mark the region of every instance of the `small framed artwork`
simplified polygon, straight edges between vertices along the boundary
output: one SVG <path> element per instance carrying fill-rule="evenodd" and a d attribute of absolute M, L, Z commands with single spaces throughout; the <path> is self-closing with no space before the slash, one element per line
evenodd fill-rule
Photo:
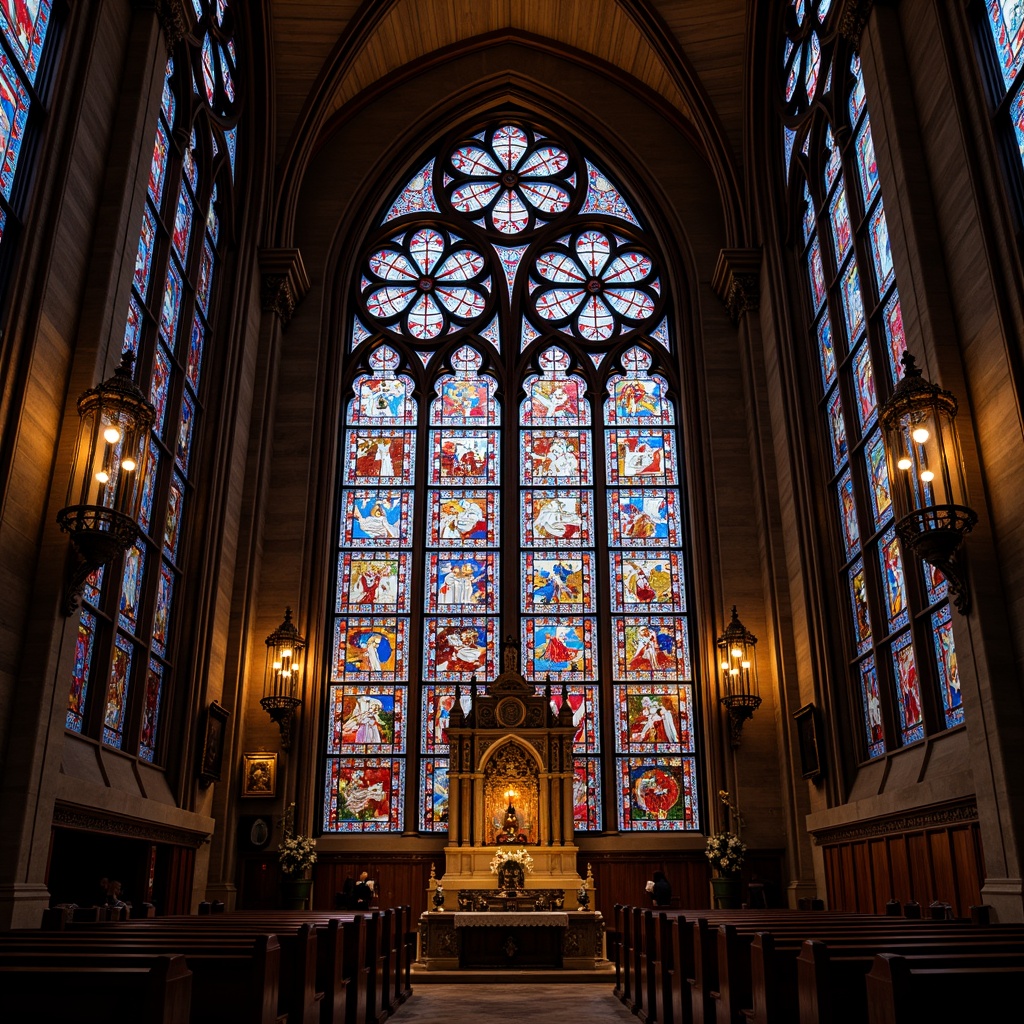
<path fill-rule="evenodd" d="M 276 795 L 277 767 L 277 753 L 262 752 L 243 753 L 242 797 L 256 797 L 271 798 Z"/>
<path fill-rule="evenodd" d="M 201 785 L 206 786 L 221 779 L 226 725 L 230 712 L 216 701 L 212 701 L 207 711 L 204 739 L 200 762 L 199 778 Z"/>
<path fill-rule="evenodd" d="M 821 775 L 821 770 L 817 733 L 816 708 L 812 702 L 797 710 L 793 715 L 796 725 L 802 777 L 806 779 L 815 779 Z"/>

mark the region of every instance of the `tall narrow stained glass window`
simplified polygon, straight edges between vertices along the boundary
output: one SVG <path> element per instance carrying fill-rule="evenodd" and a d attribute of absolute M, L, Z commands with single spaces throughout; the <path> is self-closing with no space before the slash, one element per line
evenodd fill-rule
<path fill-rule="evenodd" d="M 999 136 L 1004 148 L 1014 192 L 1020 197 L 1024 192 L 1024 5 L 1018 0 L 978 0 L 978 20 L 985 23 L 978 33 L 984 68 L 987 73 L 987 85 Z"/>
<path fill-rule="evenodd" d="M 169 686 L 183 662 L 174 655 L 174 626 L 182 605 L 182 574 L 188 518 L 194 501 L 195 447 L 204 411 L 203 378 L 220 257 L 227 240 L 223 222 L 232 210 L 239 85 L 234 42 L 235 12 L 225 0 L 194 1 L 196 46 L 183 43 L 167 61 L 122 345 L 136 356 L 137 377 L 149 379 L 149 397 L 157 412 L 149 444 L 150 467 L 140 520 L 141 533 L 119 570 L 116 565 L 100 570 L 87 582 L 65 727 L 101 738 L 102 742 L 152 762 L 161 760 L 167 741 L 164 726 Z"/>
<path fill-rule="evenodd" d="M 840 39 L 828 2 L 794 2 L 786 9 L 780 85 L 785 114 L 779 153 L 787 182 L 794 238 L 805 270 L 810 345 L 817 358 L 826 466 L 839 565 L 837 580 L 846 614 L 849 707 L 854 719 L 854 745 L 860 759 L 872 759 L 964 721 L 944 579 L 926 564 L 920 577 L 905 575 L 896 529 L 877 411 L 904 371 L 900 362 L 906 343 L 859 57 Z M 813 53 L 822 65 L 818 75 L 793 78 L 795 66 Z"/>
<path fill-rule="evenodd" d="M 510 117 L 451 137 L 413 168 L 405 185 L 383 207 L 378 228 L 366 242 L 353 288 L 343 440 L 322 817 L 324 832 L 447 831 L 448 720 L 457 700 L 468 712 L 479 689 L 496 677 L 502 638 L 516 638 L 522 674 L 559 709 L 567 700 L 575 723 L 575 821 L 577 830 L 698 830 L 700 825 L 682 509 L 674 361 L 662 262 L 629 201 L 605 171 L 566 137 Z"/>
<path fill-rule="evenodd" d="M 51 24 L 51 0 L 38 0 L 34 3 L 0 0 L 0 285 L 2 281 L 6 256 L 22 204 L 19 193 L 25 176 L 23 155 L 27 136 L 41 119 L 45 110 L 46 74 L 40 75 L 40 69 L 51 48 L 55 33 Z"/>

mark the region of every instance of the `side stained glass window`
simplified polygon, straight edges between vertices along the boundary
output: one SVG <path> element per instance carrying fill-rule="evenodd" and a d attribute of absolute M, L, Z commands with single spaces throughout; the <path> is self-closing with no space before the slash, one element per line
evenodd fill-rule
<path fill-rule="evenodd" d="M 675 353 L 660 262 L 631 203 L 606 172 L 572 141 L 528 123 L 505 119 L 457 133 L 415 163 L 406 185 L 386 201 L 351 291 L 354 312 L 346 342 L 352 355 L 343 433 L 322 818 L 324 832 L 448 830 L 448 722 L 457 701 L 468 714 L 480 689 L 498 675 L 501 638 L 516 639 L 521 673 L 559 711 L 567 701 L 574 720 L 574 813 L 576 830 L 698 830 L 697 735 L 686 599 L 686 543 L 670 353 Z M 610 593 L 598 585 L 610 573 Z"/>
<path fill-rule="evenodd" d="M 979 21 L 985 22 L 980 28 L 981 45 L 978 50 L 987 56 L 987 79 L 994 120 L 1000 139 L 1013 186 L 1011 190 L 1017 194 L 1019 208 L 1024 170 L 1024 5 L 1016 0 L 980 0 L 976 6 Z"/>
<path fill-rule="evenodd" d="M 157 410 L 149 445 L 149 470 L 140 519 L 141 537 L 127 554 L 119 573 L 109 566 L 86 585 L 66 728 L 101 738 L 103 742 L 151 762 L 161 762 L 167 744 L 162 715 L 175 674 L 174 630 L 182 608 L 184 539 L 194 495 L 194 451 L 205 410 L 202 383 L 219 263 L 225 244 L 220 224 L 232 206 L 234 170 L 225 136 L 236 131 L 237 95 L 226 87 L 228 71 L 216 71 L 208 88 L 204 67 L 184 42 L 167 62 L 157 123 L 149 156 L 149 173 L 122 345 L 136 357 L 137 376 L 149 379 L 149 398 Z M 235 13 L 224 0 L 194 1 L 197 18 L 195 38 L 234 48 L 231 38 Z"/>
<path fill-rule="evenodd" d="M 25 148 L 26 134 L 35 130 L 30 123 L 30 112 L 37 130 L 40 123 L 35 111 L 45 108 L 44 96 L 47 91 L 40 69 L 55 34 L 51 21 L 52 0 L 37 0 L 33 3 L 4 0 L 0 5 L 0 286 L 7 255 L 23 205 L 21 198 L 25 169 L 22 154 Z"/>
<path fill-rule="evenodd" d="M 792 231 L 808 273 L 807 306 L 810 346 L 816 354 L 822 387 L 819 403 L 838 559 L 838 583 L 846 610 L 849 666 L 847 706 L 854 718 L 853 737 L 859 759 L 871 759 L 963 721 L 945 581 L 930 567 L 927 578 L 906 577 L 897 535 L 877 411 L 904 371 L 900 360 L 907 347 L 859 57 L 831 30 L 829 2 L 793 3 L 785 13 L 779 82 L 786 109 L 779 139 L 790 201 Z M 790 85 L 794 53 L 819 54 L 826 83 L 812 108 L 810 84 Z"/>

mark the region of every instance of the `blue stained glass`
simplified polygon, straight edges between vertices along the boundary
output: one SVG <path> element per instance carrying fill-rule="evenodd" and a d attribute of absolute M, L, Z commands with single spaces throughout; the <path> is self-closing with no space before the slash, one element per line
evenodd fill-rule
<path fill-rule="evenodd" d="M 875 526 L 878 529 L 892 514 L 892 504 L 884 446 L 880 433 L 876 431 L 864 449 L 868 475 L 868 480 Z"/>
<path fill-rule="evenodd" d="M 830 319 L 826 310 L 818 322 L 817 328 L 819 355 L 824 390 L 827 390 L 836 378 L 836 358 L 833 340 L 833 334 Z"/>
<path fill-rule="evenodd" d="M 866 99 L 861 71 L 861 64 L 859 55 L 855 53 L 851 58 L 850 69 L 854 79 L 849 98 L 850 124 L 855 127 L 860 116 L 865 106 Z"/>
<path fill-rule="evenodd" d="M 618 189 L 610 182 L 608 178 L 587 160 L 587 170 L 588 188 L 584 205 L 580 212 L 582 216 L 592 213 L 604 214 L 622 219 L 635 226 L 640 226 L 637 219 Z"/>
<path fill-rule="evenodd" d="M 408 620 L 403 617 L 352 617 L 335 619 L 332 680 L 377 682 L 403 680 L 408 677 Z"/>
<path fill-rule="evenodd" d="M 409 180 L 381 222 L 385 223 L 408 214 L 419 214 L 439 211 L 438 210 L 432 186 L 434 159 L 431 159 L 422 169 Z"/>
<path fill-rule="evenodd" d="M 405 754 L 406 750 L 406 730 L 408 695 L 408 687 L 390 684 L 347 684 L 330 686 L 328 692 L 327 720 L 328 724 L 327 749 L 328 754 L 351 754 L 374 755 Z"/>
<path fill-rule="evenodd" d="M 820 0 L 817 13 L 818 19 L 821 24 L 824 24 L 831 6 L 832 0 Z"/>
<path fill-rule="evenodd" d="M 679 546 L 681 542 L 679 497 L 677 491 L 659 488 L 641 489 L 608 489 L 607 495 L 609 543 L 616 546 L 645 547 Z"/>
<path fill-rule="evenodd" d="M 156 414 L 153 429 L 159 436 L 163 436 L 164 424 L 171 373 L 170 359 L 162 345 L 158 346 L 155 355 L 150 387 L 150 400 L 154 407 Z"/>
<path fill-rule="evenodd" d="M 175 451 L 175 462 L 182 472 L 187 475 L 189 458 L 190 458 L 195 420 L 194 402 L 187 393 L 183 398 Z"/>
<path fill-rule="evenodd" d="M 128 314 L 126 322 L 124 348 L 130 351 L 133 355 L 137 355 L 143 323 L 143 314 L 134 294 L 130 297 Z"/>
<path fill-rule="evenodd" d="M 338 558 L 337 569 L 335 612 L 350 610 L 358 615 L 405 613 L 409 612 L 409 553 L 370 550 L 354 552 L 342 552 Z M 465 603 L 473 604 L 472 597 L 486 596 L 486 590 L 479 594 L 466 579 Z M 471 583 L 486 585 L 487 581 L 476 578 Z"/>
<path fill-rule="evenodd" d="M 886 608 L 890 632 L 898 629 L 907 624 L 909 616 L 901 552 L 894 525 L 890 527 L 881 538 L 878 549 L 880 566 L 883 582 Z"/>
<path fill-rule="evenodd" d="M 87 611 L 83 611 L 79 621 L 76 640 L 75 659 L 66 715 L 65 727 L 76 732 L 81 732 L 84 718 L 86 700 L 93 656 L 97 622 L 96 616 Z"/>
<path fill-rule="evenodd" d="M 180 188 L 175 211 L 174 226 L 172 238 L 175 249 L 183 263 L 187 255 L 192 223 L 192 201 L 183 182 Z"/>
<path fill-rule="evenodd" d="M 150 437 L 149 444 L 149 458 L 140 510 L 139 525 L 144 532 L 149 530 L 153 507 L 153 501 L 160 459 L 160 453 L 154 441 Z"/>
<path fill-rule="evenodd" d="M 871 216 L 869 226 L 869 235 L 879 295 L 883 294 L 891 281 L 893 274 L 893 262 L 890 249 L 889 236 L 882 200 L 880 198 L 877 205 Z"/>
<path fill-rule="evenodd" d="M 784 136 L 784 144 L 785 166 L 786 177 L 788 178 L 790 167 L 796 132 L 784 126 L 783 130 Z"/>
<path fill-rule="evenodd" d="M 997 52 L 999 64 L 1005 86 L 1009 87 L 1020 68 L 1024 59 L 1024 7 L 1016 0 L 986 0 L 990 28 Z"/>
<path fill-rule="evenodd" d="M 537 552 L 521 552 L 521 577 L 522 611 L 530 613 L 549 611 L 580 614 L 595 611 L 592 553 L 579 551 L 571 553 L 553 554 Z"/>
<path fill-rule="evenodd" d="M 174 65 L 173 58 L 169 58 L 167 62 L 165 70 L 165 78 L 162 91 L 161 104 L 163 114 L 167 124 L 173 127 L 176 103 L 176 99 L 170 84 L 174 71 Z"/>
<path fill-rule="evenodd" d="M 829 400 L 827 413 L 832 447 L 833 469 L 837 470 L 846 462 L 848 451 L 847 436 L 840 392 L 836 389 Z"/>
<path fill-rule="evenodd" d="M 844 541 L 845 555 L 847 559 L 853 556 L 859 548 L 860 542 L 858 519 L 851 474 L 848 469 L 840 479 L 838 487 L 840 522 Z"/>
<path fill-rule="evenodd" d="M 948 583 L 941 571 L 928 563 L 922 561 L 922 565 L 928 604 L 935 604 L 947 597 L 948 593 Z"/>
<path fill-rule="evenodd" d="M 173 561 L 177 558 L 185 491 L 185 482 L 176 471 L 172 477 L 169 494 L 163 541 L 165 555 Z"/>
<path fill-rule="evenodd" d="M 110 676 L 107 686 L 104 713 L 102 739 L 105 744 L 120 748 L 122 743 L 122 736 L 130 682 L 133 651 L 131 642 L 119 634 L 116 638 Z"/>
<path fill-rule="evenodd" d="M 212 247 L 208 239 L 204 239 L 196 292 L 199 305 L 205 315 L 209 316 L 209 301 L 212 284 L 212 279 L 215 263 L 215 259 Z"/>
<path fill-rule="evenodd" d="M 2 243 L 4 229 L 6 222 L 6 213 L 0 208 L 0 243 Z"/>
<path fill-rule="evenodd" d="M 830 203 L 830 218 L 835 255 L 837 265 L 841 265 L 852 245 L 852 232 L 844 184 L 840 183 Z"/>
<path fill-rule="evenodd" d="M 878 171 L 873 142 L 869 117 L 865 116 L 864 122 L 856 137 L 855 147 L 859 177 L 862 193 L 864 208 L 869 207 L 879 187 Z"/>
<path fill-rule="evenodd" d="M 39 59 L 49 25 L 51 0 L 5 0 L 0 5 L 0 29 L 10 45 L 15 57 L 31 83 L 35 82 Z"/>
<path fill-rule="evenodd" d="M 824 302 L 826 294 L 826 285 L 820 249 L 819 240 L 815 237 L 812 242 L 807 257 L 809 280 L 811 285 L 813 302 L 815 311 L 819 310 Z"/>
<path fill-rule="evenodd" d="M 696 759 L 692 757 L 670 756 L 656 757 L 621 757 L 616 759 L 618 824 L 621 831 L 697 831 L 700 827 L 698 808 Z"/>
<path fill-rule="evenodd" d="M 413 493 L 407 490 L 373 489 L 360 490 L 346 489 L 343 494 L 343 507 L 341 517 L 339 544 L 345 546 L 356 546 L 364 548 L 392 548 L 411 545 Z"/>
<path fill-rule="evenodd" d="M 853 369 L 853 379 L 857 400 L 858 417 L 863 434 L 877 416 L 877 401 L 872 362 L 869 347 L 865 339 L 860 345 L 854 358 Z"/>
<path fill-rule="evenodd" d="M 168 134 L 163 122 L 159 120 L 155 139 L 148 184 L 149 195 L 155 207 L 159 209 L 162 201 L 169 149 Z"/>
<path fill-rule="evenodd" d="M 218 47 L 220 68 L 223 88 L 229 102 L 233 103 L 236 97 L 235 88 L 231 68 L 227 53 L 223 47 Z"/>
<path fill-rule="evenodd" d="M 202 76 L 207 102 L 212 106 L 214 101 L 215 91 L 215 85 L 213 61 L 213 45 L 208 33 L 203 39 L 201 54 L 201 64 Z"/>
<path fill-rule="evenodd" d="M 605 431 L 607 481 L 614 485 L 643 486 L 676 485 L 677 465 L 675 447 L 675 432 L 670 430 L 660 431 L 633 427 Z M 589 475 L 581 483 L 589 483 Z"/>
<path fill-rule="evenodd" d="M 865 319 L 863 302 L 860 289 L 859 272 L 855 258 L 851 258 L 850 262 L 842 273 L 840 281 L 848 345 L 851 349 L 863 328 Z"/>
<path fill-rule="evenodd" d="M 906 348 L 906 341 L 903 327 L 902 316 L 898 292 L 894 292 L 884 306 L 882 319 L 885 331 L 890 366 L 891 378 L 894 382 L 902 378 L 905 371 L 901 361 Z"/>
<path fill-rule="evenodd" d="M 151 658 L 149 662 L 143 718 L 140 740 L 139 757 L 152 763 L 155 757 L 161 699 L 162 695 L 164 668 L 157 660 Z"/>
<path fill-rule="evenodd" d="M 218 194 L 217 186 L 214 185 L 212 192 L 208 210 L 206 228 L 209 235 L 215 246 L 219 239 L 219 228 L 220 224 L 216 209 Z"/>
<path fill-rule="evenodd" d="M 498 655 L 497 650 L 498 628 L 497 619 L 490 617 L 486 618 L 453 616 L 442 618 L 429 618 L 425 620 L 425 630 L 423 666 L 424 677 L 444 682 L 468 682 L 473 675 L 484 678 L 493 678 L 497 673 Z"/>
<path fill-rule="evenodd" d="M 194 392 L 198 392 L 200 373 L 202 361 L 204 336 L 204 328 L 198 313 L 194 313 L 190 339 L 186 375 L 189 382 Z"/>
<path fill-rule="evenodd" d="M 102 590 L 106 566 L 100 566 L 88 576 L 83 586 L 83 592 L 82 599 L 90 604 L 94 606 L 98 606 L 102 595 Z"/>
<path fill-rule="evenodd" d="M 863 559 L 861 557 L 848 571 L 848 577 L 852 614 L 852 622 L 855 642 L 858 654 L 866 653 L 870 649 L 872 636 Z"/>
<path fill-rule="evenodd" d="M 788 103 L 793 99 L 800 74 L 801 61 L 803 52 L 802 49 L 797 51 L 790 64 L 786 79 L 785 90 L 785 98 Z M 788 53 L 792 49 L 793 45 L 792 41 L 787 39 L 787 48 L 786 59 L 788 59 Z"/>
<path fill-rule="evenodd" d="M 458 687 L 453 684 L 424 686 L 421 691 L 421 714 L 420 719 L 421 749 L 424 754 L 447 754 L 449 750 L 448 728 L 450 723 L 450 715 L 455 705 L 457 690 L 461 689 L 461 706 L 464 714 L 468 715 L 472 707 L 472 687 Z"/>
<path fill-rule="evenodd" d="M 828 159 L 824 171 L 826 185 L 826 189 L 830 189 L 840 172 L 841 168 L 841 163 L 839 150 L 834 141 L 831 126 L 826 129 L 825 143 L 828 154 Z"/>
<path fill-rule="evenodd" d="M 189 144 L 185 149 L 183 155 L 183 170 L 193 192 L 195 192 L 197 186 L 198 172 L 195 161 L 195 151 L 197 143 L 195 128 L 193 128 Z"/>
<path fill-rule="evenodd" d="M 448 758 L 426 758 L 421 762 L 420 771 L 419 817 L 419 830 L 426 832 L 448 832 L 449 787 L 448 778 Z"/>
<path fill-rule="evenodd" d="M 924 729 L 919 681 L 911 635 L 909 631 L 894 639 L 892 646 L 892 657 L 897 693 L 897 705 L 899 713 L 902 744 L 906 745 L 924 738 Z"/>
<path fill-rule="evenodd" d="M 951 612 L 948 604 L 931 616 L 934 651 L 938 672 L 938 678 L 942 699 L 946 727 L 950 728 L 963 723 L 964 715 L 957 661 L 951 622 Z"/>
<path fill-rule="evenodd" d="M 415 462 L 415 432 L 389 428 L 375 428 L 365 427 L 347 431 L 344 471 L 345 484 L 395 486 L 409 482 L 413 477 Z"/>
<path fill-rule="evenodd" d="M 135 633 L 137 629 L 140 604 L 143 595 L 142 588 L 145 564 L 145 549 L 136 544 L 126 553 L 120 594 L 118 619 L 120 627 L 130 633 Z"/>
<path fill-rule="evenodd" d="M 686 600 L 682 557 L 679 551 L 645 551 L 610 553 L 612 589 L 612 611 L 639 613 L 685 612 Z"/>
<path fill-rule="evenodd" d="M 237 135 L 238 131 L 237 126 L 225 131 L 225 139 L 227 144 L 232 180 L 234 180 L 235 173 L 237 146 Z"/>
<path fill-rule="evenodd" d="M 192 0 L 192 5 L 197 19 L 201 19 L 203 15 L 203 9 L 200 0 Z"/>
<path fill-rule="evenodd" d="M 868 758 L 874 758 L 885 753 L 886 747 L 881 712 L 881 705 L 877 675 L 874 658 L 869 656 L 860 664 L 860 688 L 863 718 L 866 734 L 866 750 Z"/>
<path fill-rule="evenodd" d="M 530 680 L 543 680 L 549 675 L 554 682 L 597 679 L 597 646 L 596 619 L 590 618 L 549 616 L 522 619 L 522 649 L 525 653 L 523 675 Z"/>
<path fill-rule="evenodd" d="M 599 831 L 603 829 L 602 803 L 598 796 L 601 792 L 601 771 L 599 758 L 574 758 L 573 798 L 574 810 L 574 828 L 578 831 Z"/>
<path fill-rule="evenodd" d="M 151 270 L 153 253 L 156 236 L 156 225 L 154 216 L 148 204 L 144 210 L 143 218 L 135 264 L 133 279 L 135 288 L 144 301 L 146 300 Z"/>
<path fill-rule="evenodd" d="M 181 304 L 182 292 L 182 283 L 181 276 L 172 260 L 169 264 L 165 285 L 160 317 L 160 333 L 169 350 L 173 350 Z"/>
<path fill-rule="evenodd" d="M 805 63 L 805 87 L 808 100 L 813 100 L 816 90 L 820 71 L 821 55 L 821 48 L 817 33 L 812 32 L 806 48 Z"/>
<path fill-rule="evenodd" d="M 152 645 L 154 652 L 163 657 L 166 653 L 169 632 L 169 619 L 175 584 L 175 580 L 173 571 L 166 561 L 161 561 L 160 568 L 160 576 L 153 624 Z"/>
<path fill-rule="evenodd" d="M 806 244 L 815 232 L 816 213 L 813 202 L 809 193 L 807 182 L 803 182 L 803 211 L 802 218 L 803 240 Z"/>
<path fill-rule="evenodd" d="M 330 757 L 327 762 L 324 795 L 323 832 L 328 833 L 401 832 L 404 827 L 405 764 L 404 758 L 376 757 Z"/>
<path fill-rule="evenodd" d="M 553 548 L 558 547 L 571 548 L 588 547 L 594 545 L 594 522 L 591 491 L 561 490 L 528 490 L 521 493 L 521 520 L 522 542 L 524 546 Z"/>
<path fill-rule="evenodd" d="M 1018 156 L 1024 163 L 1024 88 L 1018 88 L 1011 103 L 1010 110 L 1010 117 L 1013 127 L 1018 148 Z"/>

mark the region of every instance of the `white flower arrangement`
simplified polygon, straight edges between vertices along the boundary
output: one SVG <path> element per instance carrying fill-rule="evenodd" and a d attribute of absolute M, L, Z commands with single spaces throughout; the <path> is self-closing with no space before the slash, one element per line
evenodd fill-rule
<path fill-rule="evenodd" d="M 723 875 L 728 876 L 739 874 L 747 847 L 736 834 L 730 831 L 724 831 L 708 837 L 705 853 L 711 865 Z"/>
<path fill-rule="evenodd" d="M 499 850 L 490 863 L 490 869 L 491 873 L 497 874 L 500 868 L 510 862 L 514 862 L 523 866 L 524 870 L 528 873 L 532 872 L 533 866 L 533 860 L 525 848 L 519 848 L 518 850 L 512 851 L 507 851 Z"/>
<path fill-rule="evenodd" d="M 293 875 L 298 874 L 315 864 L 317 859 L 315 839 L 298 835 L 286 835 L 278 848 L 281 871 L 285 875 Z"/>

